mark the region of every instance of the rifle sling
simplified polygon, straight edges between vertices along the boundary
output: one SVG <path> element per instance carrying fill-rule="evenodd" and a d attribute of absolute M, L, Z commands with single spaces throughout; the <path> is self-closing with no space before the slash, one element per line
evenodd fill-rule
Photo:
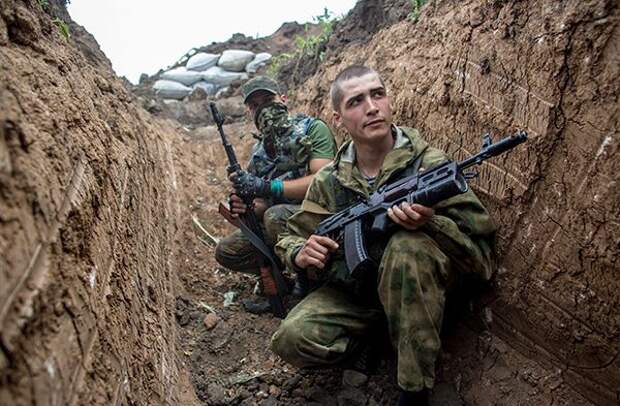
<path fill-rule="evenodd" d="M 257 236 L 243 221 L 239 221 L 237 224 L 242 232 L 248 239 L 255 248 L 268 259 L 272 266 L 278 268 L 277 263 L 270 250 L 260 237 Z"/>

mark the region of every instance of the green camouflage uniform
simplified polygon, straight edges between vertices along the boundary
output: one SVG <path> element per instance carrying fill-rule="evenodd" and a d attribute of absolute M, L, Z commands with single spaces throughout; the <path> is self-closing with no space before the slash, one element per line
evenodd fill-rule
<path fill-rule="evenodd" d="M 333 159 L 336 148 L 335 141 L 328 127 L 321 121 L 301 114 L 289 116 L 284 105 L 275 103 L 256 116 L 256 127 L 262 129 L 260 141 L 254 146 L 247 169 L 251 173 L 266 179 L 275 179 L 288 180 L 300 178 L 307 175 L 310 159 L 321 158 Z M 240 230 L 236 230 L 221 240 L 216 247 L 215 256 L 218 263 L 230 269 L 247 273 L 258 274 L 255 249 L 245 235 Z M 268 208 L 263 215 L 262 226 L 267 245 L 274 246 L 278 235 L 286 229 L 286 221 L 299 207 L 299 201 L 293 201 L 283 198 L 277 200 L 267 199 Z"/>
<path fill-rule="evenodd" d="M 470 272 L 488 280 L 493 272 L 495 228 L 486 210 L 472 191 L 446 200 L 434 206 L 435 214 L 430 221 L 417 231 L 401 229 L 385 239 L 368 244 L 370 254 L 379 264 L 376 274 L 368 273 L 366 278 L 353 279 L 347 272 L 341 247 L 332 257 L 332 261 L 324 272 L 316 270 L 325 280 L 323 286 L 311 293 L 291 311 L 272 338 L 271 348 L 291 364 L 301 367 L 343 365 L 355 346 L 371 337 L 379 322 L 386 319 L 390 338 L 398 356 L 398 384 L 405 390 L 415 391 L 433 387 L 435 363 L 440 347 L 439 333 L 442 322 L 446 291 L 452 287 L 458 275 Z M 307 238 L 326 216 L 341 209 L 338 197 L 345 188 L 366 198 L 398 171 L 411 165 L 420 156 L 421 169 L 430 168 L 447 159 L 444 153 L 427 145 L 416 130 L 394 127 L 395 146 L 386 157 L 381 170 L 371 187 L 355 165 L 355 151 L 350 141 L 341 148 L 334 161 L 316 174 L 300 210 L 288 220 L 288 233 L 283 235 L 276 246 L 276 252 L 290 269 L 296 269 L 293 259 Z"/>

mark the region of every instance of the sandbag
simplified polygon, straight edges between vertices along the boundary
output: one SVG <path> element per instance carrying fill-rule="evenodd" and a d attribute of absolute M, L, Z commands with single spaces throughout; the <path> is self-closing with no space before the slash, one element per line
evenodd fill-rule
<path fill-rule="evenodd" d="M 248 63 L 252 61 L 254 57 L 254 53 L 250 51 L 240 50 L 227 50 L 222 53 L 219 59 L 217 65 L 223 69 L 233 72 L 239 72 L 243 71 Z"/>
<path fill-rule="evenodd" d="M 202 73 L 202 78 L 206 81 L 214 84 L 218 86 L 226 86 L 237 80 L 247 80 L 248 76 L 244 71 L 243 73 L 237 72 L 230 72 L 225 70 L 218 66 L 215 66 Z"/>
<path fill-rule="evenodd" d="M 192 88 L 185 86 L 182 84 L 174 81 L 166 80 L 157 80 L 153 86 L 157 95 L 165 99 L 175 99 L 180 100 L 184 98 L 192 92 Z"/>
<path fill-rule="evenodd" d="M 192 71 L 188 71 L 185 67 L 178 67 L 163 73 L 160 77 L 161 79 L 175 81 L 187 86 L 190 86 L 203 78 L 201 72 Z"/>
<path fill-rule="evenodd" d="M 214 95 L 217 89 L 217 86 L 204 80 L 201 80 L 192 85 L 192 88 L 195 89 L 199 87 L 205 90 L 208 95 Z"/>
<path fill-rule="evenodd" d="M 187 61 L 186 66 L 187 70 L 196 71 L 204 71 L 216 65 L 220 56 L 219 54 L 204 53 L 202 52 L 193 56 Z"/>
<path fill-rule="evenodd" d="M 265 53 L 258 53 L 251 62 L 248 63 L 245 68 L 245 71 L 249 73 L 256 73 L 258 69 L 266 64 L 272 57 L 272 55 L 268 53 L 264 52 Z"/>

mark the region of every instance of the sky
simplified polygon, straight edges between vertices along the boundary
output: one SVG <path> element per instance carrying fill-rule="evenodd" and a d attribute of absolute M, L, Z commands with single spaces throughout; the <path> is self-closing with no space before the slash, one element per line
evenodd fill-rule
<path fill-rule="evenodd" d="M 300 23 L 311 22 L 314 16 L 322 15 L 325 7 L 336 16 L 346 14 L 354 5 L 356 0 L 326 0 L 310 1 L 288 0 L 226 0 L 222 1 L 190 0 L 162 1 L 146 0 L 70 0 L 68 10 L 73 20 L 87 29 L 96 39 L 103 51 L 110 60 L 117 75 L 126 77 L 135 84 L 142 73 L 153 74 L 177 61 L 192 48 L 228 40 L 235 33 L 242 33 L 247 36 L 260 37 L 272 34 L 285 22 L 296 21 Z"/>

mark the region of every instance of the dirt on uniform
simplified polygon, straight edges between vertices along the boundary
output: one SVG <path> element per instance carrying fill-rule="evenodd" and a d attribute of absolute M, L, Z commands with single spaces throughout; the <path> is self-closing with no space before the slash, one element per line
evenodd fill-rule
<path fill-rule="evenodd" d="M 341 384 L 341 371 L 301 371 L 282 362 L 266 347 L 279 322 L 269 315 L 252 316 L 241 309 L 239 300 L 252 295 L 254 279 L 219 268 L 213 258 L 213 240 L 233 230 L 217 215 L 217 204 L 229 194 L 224 155 L 215 129 L 206 125 L 189 132 L 181 124 L 152 117 L 114 74 L 92 36 L 70 20 L 62 1 L 8 1 L 0 3 L 0 404 L 271 405 L 390 405 L 398 394 L 394 373 L 394 357 L 387 346 L 378 373 L 359 386 Z M 618 7 L 614 1 L 558 2 L 443 1 L 426 4 L 416 24 L 409 18 L 409 1 L 360 1 L 331 37 L 324 60 L 314 61 L 287 83 L 293 92 L 293 110 L 314 113 L 329 122 L 328 87 L 338 70 L 352 63 L 365 63 L 381 71 L 391 94 L 397 123 L 420 128 L 428 140 L 459 159 L 478 150 L 485 130 L 497 136 L 523 128 L 530 133 L 528 144 L 505 157 L 484 165 L 473 187 L 491 209 L 499 225 L 502 259 L 496 280 L 479 299 L 449 308 L 432 405 L 612 405 L 618 403 L 619 371 L 618 266 L 620 215 L 617 180 L 619 65 Z M 243 163 L 253 143 L 253 123 L 235 122 L 225 128 Z M 69 22 L 71 37 L 65 40 L 54 18 Z"/>

